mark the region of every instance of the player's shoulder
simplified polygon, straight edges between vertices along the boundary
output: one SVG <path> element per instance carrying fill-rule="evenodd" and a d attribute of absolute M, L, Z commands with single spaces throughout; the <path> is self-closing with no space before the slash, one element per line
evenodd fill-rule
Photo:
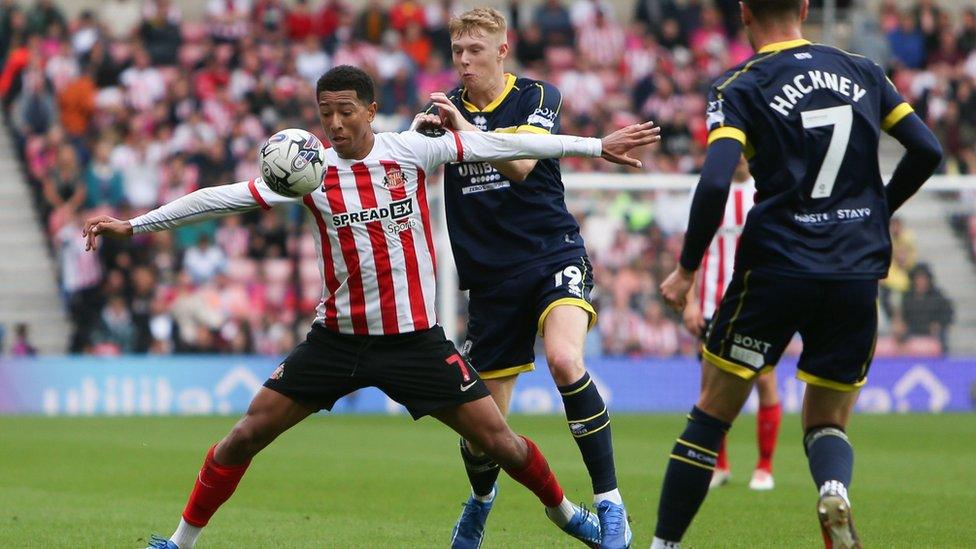
<path fill-rule="evenodd" d="M 879 63 L 868 57 L 855 53 L 847 51 L 832 45 L 819 43 L 812 43 L 809 48 L 814 52 L 819 53 L 850 64 L 862 70 L 874 73 L 879 73 L 884 74 L 884 70 Z"/>
<path fill-rule="evenodd" d="M 757 53 L 744 61 L 728 69 L 712 82 L 711 90 L 715 93 L 720 93 L 727 94 L 735 90 L 745 88 L 752 85 L 754 76 L 758 73 L 754 70 L 757 64 L 767 60 L 771 57 L 771 53 Z"/>
<path fill-rule="evenodd" d="M 537 100 L 541 96 L 550 95 L 558 98 L 560 92 L 556 86 L 546 81 L 520 76 L 515 79 L 513 91 L 518 94 L 520 98 L 533 99 Z"/>

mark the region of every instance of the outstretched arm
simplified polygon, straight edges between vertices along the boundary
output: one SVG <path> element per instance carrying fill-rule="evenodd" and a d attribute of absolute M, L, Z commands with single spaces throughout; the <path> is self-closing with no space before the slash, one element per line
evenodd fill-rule
<path fill-rule="evenodd" d="M 459 132 L 452 130 L 439 137 L 433 138 L 411 131 L 400 133 L 404 154 L 416 158 L 428 171 L 444 163 L 455 162 L 556 158 L 569 157 L 601 157 L 611 162 L 638 168 L 642 167 L 642 162 L 628 155 L 632 149 L 661 141 L 660 129 L 651 122 L 624 127 L 601 139 L 562 135 L 506 134 L 490 132 Z"/>
<path fill-rule="evenodd" d="M 268 209 L 273 205 L 290 202 L 296 200 L 276 194 L 260 179 L 200 189 L 142 215 L 127 221 L 117 219 L 104 215 L 91 218 L 86 221 L 82 234 L 87 238 L 86 250 L 96 250 L 96 237 L 102 235 L 118 238 L 124 238 L 135 234 L 161 231 L 253 209 L 260 208 Z"/>
<path fill-rule="evenodd" d="M 716 140 L 709 146 L 698 185 L 693 199 L 689 217 L 689 221 L 681 254 L 679 264 L 661 285 L 660 290 L 665 301 L 674 309 L 680 311 L 685 307 L 688 291 L 694 281 L 694 274 L 700 265 L 703 255 L 720 225 L 728 196 L 732 175 L 738 163 L 743 148 L 741 143 L 735 139 L 721 138 Z"/>
<path fill-rule="evenodd" d="M 492 132 L 462 131 L 455 133 L 457 152 L 457 161 L 505 161 L 531 159 L 561 158 L 570 156 L 587 157 L 602 157 L 608 161 L 638 168 L 642 167 L 640 161 L 627 155 L 632 149 L 660 141 L 660 128 L 654 126 L 652 121 L 625 127 L 601 139 L 570 136 L 530 133 L 508 134 Z M 438 117 L 442 124 L 449 128 L 472 128 L 452 102 L 443 94 L 431 94 L 432 104 L 438 111 L 437 117 L 431 114 L 416 117 L 414 126 L 435 121 Z"/>

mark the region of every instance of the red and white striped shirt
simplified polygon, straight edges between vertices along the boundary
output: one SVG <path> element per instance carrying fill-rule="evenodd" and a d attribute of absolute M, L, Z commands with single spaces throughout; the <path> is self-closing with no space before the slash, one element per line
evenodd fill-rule
<path fill-rule="evenodd" d="M 323 279 L 323 292 L 315 321 L 336 332 L 359 335 L 388 335 L 427 329 L 435 324 L 435 257 L 426 187 L 427 175 L 447 161 L 481 161 L 572 156 L 600 157 L 603 148 L 599 139 L 529 134 L 502 134 L 483 132 L 449 132 L 435 139 L 411 132 L 375 134 L 375 144 L 368 155 L 359 161 L 339 157 L 333 149 L 326 150 L 326 171 L 321 188 L 299 199 L 274 194 L 262 179 L 202 189 L 130 221 L 135 233 L 157 231 L 236 212 L 301 201 L 309 211 L 317 229 L 314 234 L 319 254 L 319 266 Z"/>
<path fill-rule="evenodd" d="M 739 240 L 749 211 L 754 204 L 755 192 L 755 181 L 751 178 L 746 181 L 732 183 L 721 224 L 705 254 L 700 270 L 698 291 L 699 304 L 704 318 L 708 319 L 712 317 L 722 298 L 732 276 L 735 256 Z"/>

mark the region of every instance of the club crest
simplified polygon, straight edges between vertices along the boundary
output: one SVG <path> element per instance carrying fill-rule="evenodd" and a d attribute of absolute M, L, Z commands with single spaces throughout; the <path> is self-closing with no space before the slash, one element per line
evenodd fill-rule
<path fill-rule="evenodd" d="M 390 189 L 401 188 L 406 185 L 406 177 L 402 171 L 398 168 L 389 170 L 383 180 L 383 184 L 385 188 Z"/>

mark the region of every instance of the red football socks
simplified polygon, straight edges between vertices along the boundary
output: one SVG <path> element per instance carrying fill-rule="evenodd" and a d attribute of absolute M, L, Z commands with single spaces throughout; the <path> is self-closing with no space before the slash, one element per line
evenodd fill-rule
<path fill-rule="evenodd" d="M 781 420 L 781 407 L 779 403 L 768 406 L 760 406 L 757 419 L 757 436 L 759 451 L 759 459 L 757 465 L 757 469 L 762 469 L 772 473 L 772 459 L 775 447 Z"/>
<path fill-rule="evenodd" d="M 241 465 L 229 466 L 220 465 L 214 459 L 215 444 L 209 449 L 182 516 L 184 520 L 193 526 L 202 527 L 206 525 L 217 510 L 233 493 L 245 472 L 250 462 Z"/>
<path fill-rule="evenodd" d="M 556 507 L 564 500 L 564 493 L 555 476 L 551 470 L 545 458 L 533 441 L 521 435 L 527 446 L 528 457 L 524 465 L 520 468 L 506 469 L 506 473 L 514 479 L 525 486 L 535 494 L 546 507 Z"/>
<path fill-rule="evenodd" d="M 729 466 L 726 445 L 726 438 L 728 437 L 723 437 L 720 448 L 718 453 L 716 465 L 716 470 L 728 470 Z"/>

